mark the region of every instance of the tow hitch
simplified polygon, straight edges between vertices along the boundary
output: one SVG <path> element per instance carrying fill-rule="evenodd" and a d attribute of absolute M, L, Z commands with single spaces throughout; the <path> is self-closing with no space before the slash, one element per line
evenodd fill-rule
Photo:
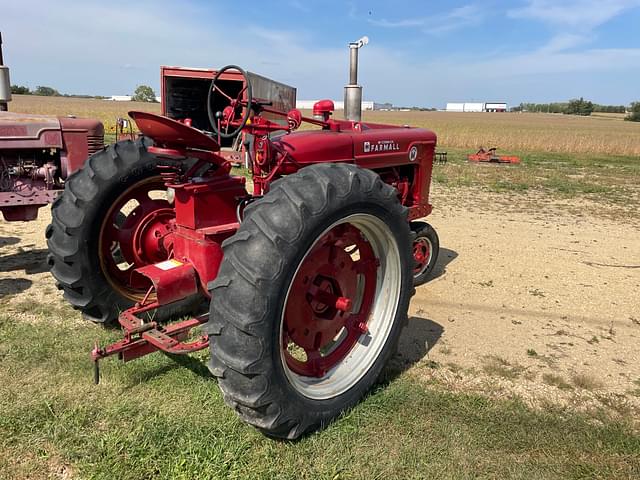
<path fill-rule="evenodd" d="M 161 306 L 197 293 L 196 275 L 192 265 L 174 260 L 168 260 L 158 264 L 145 266 L 134 272 L 140 282 L 144 277 L 152 282 L 143 300 L 120 314 L 118 320 L 123 329 L 124 339 L 101 348 L 96 342 L 91 354 L 94 365 L 94 383 L 98 384 L 100 380 L 99 360 L 117 354 L 122 361 L 127 362 L 157 351 L 161 351 L 171 354 L 187 354 L 207 348 L 210 343 L 206 335 L 189 342 L 184 341 L 188 336 L 191 329 L 207 322 L 209 317 L 207 313 L 185 320 L 165 326 L 160 325 L 155 321 L 145 321 L 140 314 L 147 316 Z M 168 285 L 174 287 L 169 290 Z"/>

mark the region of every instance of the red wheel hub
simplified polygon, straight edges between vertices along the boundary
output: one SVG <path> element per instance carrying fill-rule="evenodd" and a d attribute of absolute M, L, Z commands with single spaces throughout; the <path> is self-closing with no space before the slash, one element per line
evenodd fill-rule
<path fill-rule="evenodd" d="M 413 254 L 415 262 L 414 274 L 417 275 L 424 271 L 427 267 L 431 257 L 431 245 L 428 239 L 421 237 L 415 240 L 413 244 Z"/>
<path fill-rule="evenodd" d="M 167 190 L 163 182 L 158 176 L 134 185 L 117 198 L 105 217 L 100 234 L 100 261 L 105 275 L 114 288 L 130 298 L 136 298 L 140 292 L 130 286 L 131 272 L 137 268 L 168 259 L 173 247 L 173 238 L 175 211 L 166 200 L 149 196 L 151 192 Z"/>
<path fill-rule="evenodd" d="M 285 308 L 282 342 L 287 366 L 297 374 L 313 377 L 321 377 L 344 358 L 363 334 L 367 332 L 367 323 L 375 295 L 378 262 L 371 246 L 358 229 L 350 224 L 342 224 L 333 228 L 317 241 L 303 260 L 291 285 Z"/>
<path fill-rule="evenodd" d="M 173 243 L 172 239 L 173 225 L 171 221 L 175 218 L 174 210 L 170 208 L 159 208 L 152 210 L 140 219 L 137 214 L 129 216 L 120 230 L 125 237 L 121 247 L 126 258 L 132 258 L 135 264 L 143 265 L 151 263 L 156 263 L 166 259 L 172 248 Z"/>

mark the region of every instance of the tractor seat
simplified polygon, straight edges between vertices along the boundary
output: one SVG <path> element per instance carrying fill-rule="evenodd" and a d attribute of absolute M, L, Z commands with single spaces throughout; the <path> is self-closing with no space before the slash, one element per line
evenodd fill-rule
<path fill-rule="evenodd" d="M 180 122 L 167 117 L 146 112 L 135 111 L 131 111 L 127 113 L 135 122 L 142 134 L 154 140 L 156 146 L 171 149 L 195 149 L 216 152 L 220 150 L 220 146 L 215 139 L 199 130 Z"/>

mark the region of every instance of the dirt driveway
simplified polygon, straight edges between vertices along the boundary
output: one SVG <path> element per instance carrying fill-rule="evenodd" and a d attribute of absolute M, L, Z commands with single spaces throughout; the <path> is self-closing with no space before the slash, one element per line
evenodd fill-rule
<path fill-rule="evenodd" d="M 606 405 L 613 403 L 638 406 L 640 398 L 640 237 L 637 222 L 608 220 L 566 212 L 581 205 L 557 205 L 549 208 L 547 199 L 528 198 L 525 212 L 497 196 L 485 193 L 481 198 L 469 191 L 454 194 L 436 191 L 434 197 L 442 202 L 429 220 L 439 232 L 442 251 L 434 280 L 419 288 L 411 304 L 412 321 L 402 349 L 410 362 L 426 353 L 432 371 L 429 375 L 466 389 L 491 390 L 507 395 L 514 393 L 534 403 L 554 400 L 564 404 L 579 403 L 588 397 Z"/>
<path fill-rule="evenodd" d="M 418 377 L 444 380 L 452 388 L 519 396 L 532 402 L 547 401 L 575 404 L 586 398 L 608 404 L 613 400 L 636 407 L 640 404 L 640 239 L 638 226 L 625 221 L 607 220 L 567 213 L 567 209 L 534 208 L 545 199 L 532 199 L 532 208 L 524 212 L 504 207 L 488 194 L 436 191 L 437 207 L 430 220 L 439 232 L 442 250 L 435 278 L 418 289 L 410 308 L 411 321 L 401 343 L 400 357 Z M 62 304 L 62 298 L 47 270 L 44 232 L 50 218 L 48 209 L 42 209 L 38 222 L 20 223 L 0 222 L 0 302 L 21 321 L 42 321 L 43 314 L 28 310 L 30 302 Z"/>

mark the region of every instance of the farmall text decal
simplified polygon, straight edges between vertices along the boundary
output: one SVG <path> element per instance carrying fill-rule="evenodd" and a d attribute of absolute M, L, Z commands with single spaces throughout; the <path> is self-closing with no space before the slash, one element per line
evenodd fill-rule
<path fill-rule="evenodd" d="M 372 142 L 366 141 L 363 144 L 363 149 L 364 153 L 387 152 L 399 151 L 400 147 L 398 143 L 392 140 L 380 140 L 376 142 Z"/>

